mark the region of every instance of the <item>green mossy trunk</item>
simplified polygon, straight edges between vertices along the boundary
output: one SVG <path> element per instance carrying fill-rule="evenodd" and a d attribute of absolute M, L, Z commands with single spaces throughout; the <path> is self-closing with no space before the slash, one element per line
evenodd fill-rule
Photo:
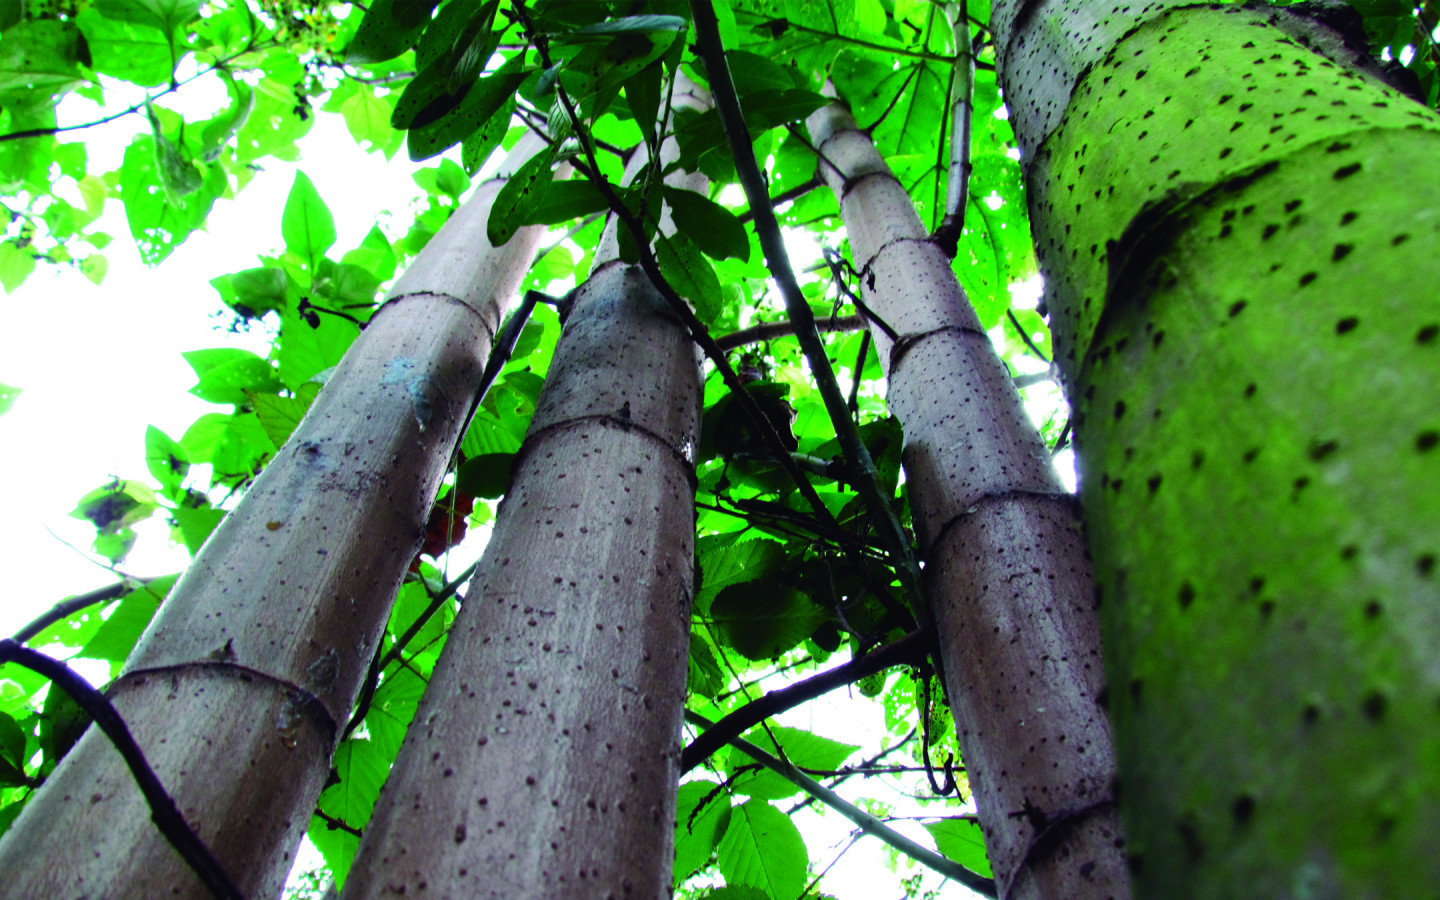
<path fill-rule="evenodd" d="M 1052 3 L 994 12 L 1011 115 L 1025 153 L 1032 216 L 1058 353 L 1075 407 L 1082 501 L 1099 584 L 1123 812 L 1139 897 L 1404 898 L 1433 896 L 1440 881 L 1440 499 L 1440 413 L 1432 392 L 1440 360 L 1439 186 L 1429 174 L 1440 151 L 1440 118 L 1381 83 L 1331 31 L 1281 10 L 1218 5 L 1167 9 Z"/>

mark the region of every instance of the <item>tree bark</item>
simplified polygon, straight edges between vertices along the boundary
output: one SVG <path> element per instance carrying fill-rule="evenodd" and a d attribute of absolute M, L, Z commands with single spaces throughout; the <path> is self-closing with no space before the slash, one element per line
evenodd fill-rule
<path fill-rule="evenodd" d="M 295 433 L 210 538 L 163 605 L 108 694 L 182 813 L 248 896 L 278 896 L 328 770 L 339 727 L 347 719 L 407 567 L 413 558 L 502 312 L 518 285 L 543 229 L 531 228 L 500 250 L 483 244 L 484 226 L 499 180 L 483 184 L 406 272 L 329 380 Z M 209 897 L 209 893 L 152 825 L 148 808 L 114 748 L 92 727 L 69 753 L 0 842 L 3 897 Z"/>
<path fill-rule="evenodd" d="M 342 895 L 347 900 L 420 894 L 523 900 L 560 897 L 669 897 L 694 568 L 694 457 L 703 397 L 696 351 L 686 331 L 640 269 L 613 259 L 617 242 L 607 234 L 593 275 L 577 292 L 487 549 L 362 841 Z"/>
<path fill-rule="evenodd" d="M 962 750 L 1001 898 L 1129 897 L 1112 789 L 1113 753 L 1108 726 L 1097 699 L 1104 683 L 1090 573 L 1073 502 L 1055 475 L 1048 450 L 1025 415 L 1015 388 L 939 247 L 931 242 L 906 192 L 844 106 L 831 104 L 807 120 L 812 137 L 822 154 L 822 174 L 838 198 L 868 307 L 895 331 L 896 341 L 872 325 L 871 335 L 888 378 L 887 398 L 906 435 L 903 458 L 936 635 Z"/>
<path fill-rule="evenodd" d="M 1436 716 L 1440 685 L 1440 598 L 1434 563 L 1440 552 L 1440 427 L 1432 392 L 1440 355 L 1440 314 L 1434 301 L 1440 189 L 1432 178 L 1409 179 L 1440 152 L 1440 117 L 1383 85 L 1342 34 L 1287 10 L 1264 7 L 1001 2 L 994 12 L 1002 82 L 1026 160 L 1027 191 L 1060 364 L 1075 408 L 1081 491 L 1101 595 L 1111 714 L 1116 734 L 1122 803 L 1138 897 L 1427 897 L 1440 879 L 1440 736 Z"/>

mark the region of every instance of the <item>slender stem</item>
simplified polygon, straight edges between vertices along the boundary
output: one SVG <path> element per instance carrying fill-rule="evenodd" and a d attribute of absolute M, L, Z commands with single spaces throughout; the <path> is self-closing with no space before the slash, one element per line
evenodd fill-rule
<path fill-rule="evenodd" d="M 860 809 L 794 767 L 739 737 L 734 737 L 728 742 L 765 766 L 798 786 L 848 819 L 864 831 L 945 877 L 954 880 L 987 897 L 998 897 L 994 880 L 982 876 L 896 832 L 879 819 Z M 684 717 L 693 724 L 705 728 L 714 727 L 712 722 L 700 714 L 687 710 Z"/>
<path fill-rule="evenodd" d="M 722 46 L 711 0 L 690 0 L 697 41 L 697 54 L 703 59 L 715 103 L 726 132 L 736 170 L 755 218 L 754 223 L 769 269 L 780 290 L 802 351 L 808 362 L 848 463 L 857 489 L 887 550 L 893 557 L 902 584 L 915 612 L 925 607 L 918 567 L 911 547 L 888 500 L 879 489 L 874 465 L 853 421 L 818 332 L 813 315 L 795 277 L 754 152 Z"/>
<path fill-rule="evenodd" d="M 788 321 L 762 323 L 716 338 L 716 344 L 721 350 L 728 351 L 742 346 L 794 335 L 794 323 Z M 865 328 L 865 320 L 859 315 L 851 315 L 817 322 L 817 329 L 823 333 L 830 333 L 856 331 Z"/>
<path fill-rule="evenodd" d="M 950 155 L 944 218 L 931 239 L 953 260 L 958 250 L 958 241 L 963 229 L 968 196 L 969 179 L 972 169 L 970 154 L 972 130 L 975 59 L 970 40 L 966 0 L 946 4 L 945 11 L 951 22 L 957 58 L 952 73 Z"/>
<path fill-rule="evenodd" d="M 23 646 L 12 640 L 0 640 L 0 663 L 13 662 L 44 676 L 73 699 L 94 721 L 124 759 L 151 810 L 151 816 L 158 829 L 215 897 L 225 900 L 243 900 L 243 895 L 208 848 L 188 824 L 152 769 L 122 718 L 108 699 L 62 662 Z"/>
<path fill-rule="evenodd" d="M 701 763 L 728 742 L 756 724 L 843 686 L 892 666 L 920 662 L 928 649 L 928 637 L 922 631 L 914 631 L 889 644 L 832 669 L 767 694 L 740 707 L 726 715 L 713 726 L 700 734 L 683 752 L 681 762 L 682 775 Z"/>
<path fill-rule="evenodd" d="M 154 579 L 131 579 L 127 578 L 112 584 L 65 599 L 60 601 L 12 635 L 11 640 L 23 644 L 51 626 L 73 614 L 94 605 L 119 598 Z"/>

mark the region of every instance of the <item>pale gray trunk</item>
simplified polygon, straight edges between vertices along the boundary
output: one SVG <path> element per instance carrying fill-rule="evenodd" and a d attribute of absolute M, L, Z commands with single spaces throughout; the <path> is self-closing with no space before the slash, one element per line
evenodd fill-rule
<path fill-rule="evenodd" d="M 347 720 L 407 567 L 412 560 L 503 310 L 531 260 L 541 229 L 531 228 L 497 251 L 484 242 L 485 221 L 500 181 L 483 184 L 415 261 L 342 361 L 291 438 L 214 533 L 169 595 L 108 694 L 182 813 L 248 897 L 278 896 L 325 779 L 339 729 Z M 92 727 L 69 753 L 0 842 L 0 897 L 23 899 L 209 897 L 208 892 L 156 829 L 129 772 L 106 738 Z"/>
<path fill-rule="evenodd" d="M 675 807 L 693 584 L 694 464 L 702 397 L 697 354 L 684 328 L 640 269 L 604 259 L 577 293 L 487 548 L 363 839 L 342 894 L 345 900 L 420 895 L 527 900 L 575 897 L 669 897 L 671 885 Z M 614 254 L 613 235 L 600 244 Z"/>
<path fill-rule="evenodd" d="M 993 11 L 1002 83 L 1024 157 L 1028 198 L 1060 365 L 1074 405 L 1082 498 L 1100 593 L 1122 804 L 1138 896 L 1154 898 L 1404 898 L 1433 896 L 1440 881 L 1440 599 L 1435 568 L 1440 552 L 1440 428 L 1433 391 L 1440 360 L 1440 311 L 1435 302 L 1440 185 L 1428 175 L 1440 150 L 1440 117 L 1386 87 L 1338 34 L 1302 17 L 1305 7 L 1001 1 Z"/>
<path fill-rule="evenodd" d="M 1128 885 L 1111 788 L 1113 760 L 1110 732 L 1097 700 L 1103 684 L 1098 632 L 1089 567 L 1073 502 L 1056 477 L 1048 451 L 1028 419 L 1004 363 L 999 359 L 940 248 L 931 242 L 907 194 L 845 107 L 833 103 L 808 119 L 811 136 L 823 154 L 822 173 L 838 197 L 867 304 L 899 337 L 894 341 L 872 324 L 871 334 L 888 378 L 888 402 L 905 430 L 903 461 L 936 635 L 963 755 L 1001 898 L 1127 897 Z"/>

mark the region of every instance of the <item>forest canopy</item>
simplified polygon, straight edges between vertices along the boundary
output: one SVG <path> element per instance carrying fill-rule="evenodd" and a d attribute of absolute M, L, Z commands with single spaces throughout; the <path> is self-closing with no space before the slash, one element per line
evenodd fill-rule
<path fill-rule="evenodd" d="M 842 435 L 792 330 L 719 113 L 675 104 L 677 76 L 709 84 L 687 3 L 378 0 L 368 6 L 290 1 L 16 0 L 0 7 L 0 197 L 9 215 L 0 250 L 0 286 L 12 293 L 49 267 L 73 267 L 104 291 L 112 243 L 133 242 L 146 266 L 158 266 L 276 160 L 299 165 L 279 222 L 258 222 L 255 265 L 213 274 L 195 317 L 224 312 L 212 346 L 180 348 L 211 411 L 173 435 L 151 426 L 144 441 L 148 470 L 73 488 L 76 516 L 95 525 L 92 552 L 122 572 L 140 521 L 163 521 L 192 556 L 288 439 L 399 276 L 528 132 L 543 134 L 547 146 L 515 170 L 486 222 L 489 241 L 500 246 L 529 225 L 549 229 L 520 287 L 529 317 L 462 437 L 307 832 L 325 865 L 291 880 L 295 897 L 341 882 L 465 594 L 468 568 L 506 493 L 560 337 L 567 293 L 587 280 L 608 218 L 620 217 L 619 257 L 636 263 L 650 239 L 659 274 L 693 311 L 784 442 L 783 461 L 710 361 L 705 367 L 704 413 L 696 460 L 696 577 L 686 688 L 693 721 L 717 721 L 766 693 L 904 640 L 920 622 L 903 561 L 885 535 L 890 517 L 909 546 L 916 526 L 901 463 L 902 429 L 887 405 L 883 365 L 863 322 L 862 277 L 804 120 L 839 95 L 904 188 L 926 228 L 954 243 L 953 270 L 1056 463 L 1069 470 L 1071 424 L 1042 307 L 1019 148 L 998 88 L 989 3 L 922 0 L 713 0 L 750 144 L 857 436 L 875 464 L 868 474 L 846 470 Z M 982 877 L 991 875 L 941 678 L 922 654 L 898 655 L 896 668 L 867 672 L 844 692 L 871 729 L 863 746 L 846 734 L 775 724 L 747 729 L 744 737 L 841 793 L 894 827 Z M 679 897 L 852 896 L 822 876 L 862 833 L 826 847 L 819 828 L 790 821 L 815 802 L 803 787 L 728 747 L 701 762 L 680 785 L 675 874 Z M 9 825 L 74 744 L 88 720 L 68 696 L 12 663 L 0 674 L 0 829 Z M 306 134 L 322 116 L 339 117 L 353 141 L 423 189 L 425 201 L 374 226 L 356 246 L 339 246 L 331 208 L 307 175 Z M 44 622 L 28 643 L 71 659 L 100 660 L 114 678 L 180 573 L 122 578 Z M 1371 50 L 1432 110 L 1440 87 L 1431 4 L 1357 2 Z M 889 892 L 932 897 L 940 881 L 902 853 Z M 93 171 L 94 147 L 128 139 L 118 169 Z M 704 173 L 711 186 L 700 193 L 663 184 L 674 169 Z M 623 175 L 638 146 L 656 158 L 673 139 L 674 160 Z M 186 94 L 220 88 L 224 104 L 197 116 Z M 863 498 L 856 477 L 882 492 L 887 517 Z M 236 347 L 233 334 L 268 338 L 267 353 Z M 958 102 L 969 144 L 955 149 Z M 118 207 L 129 234 L 104 229 Z M 0 384 L 0 415 L 17 394 Z M 957 209 L 953 172 L 967 172 Z"/>

